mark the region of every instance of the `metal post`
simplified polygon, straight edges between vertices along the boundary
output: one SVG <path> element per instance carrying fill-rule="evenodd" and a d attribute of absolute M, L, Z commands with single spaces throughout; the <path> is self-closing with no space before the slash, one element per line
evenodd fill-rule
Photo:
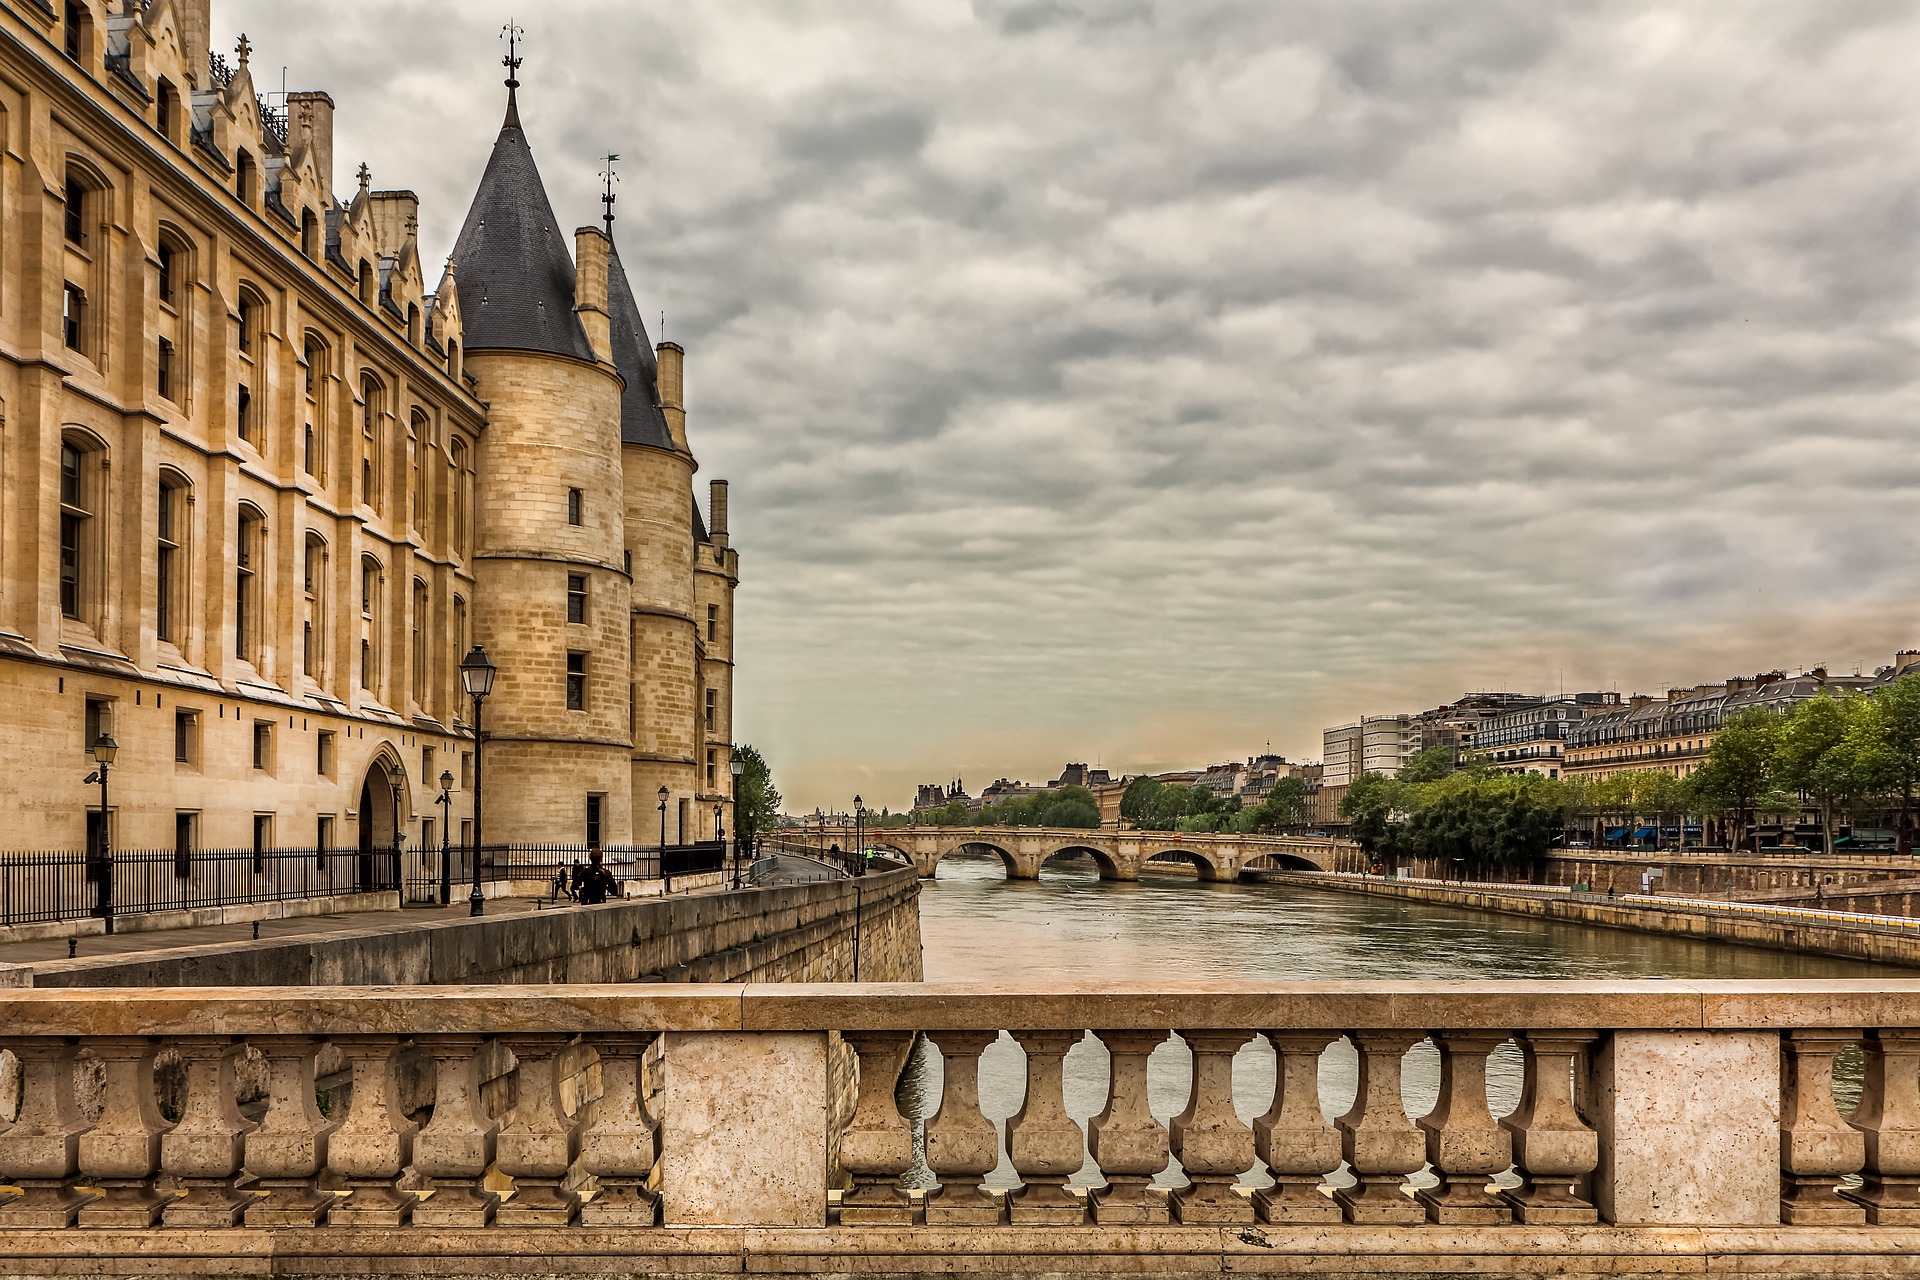
<path fill-rule="evenodd" d="M 394 831 L 392 853 L 392 868 L 398 907 L 404 907 L 405 903 L 403 856 L 404 835 L 401 809 L 403 788 L 396 782 L 392 784 Z"/>
<path fill-rule="evenodd" d="M 481 851 L 484 847 L 483 824 L 483 744 L 482 721 L 484 696 L 474 696 L 474 773 L 473 820 L 474 840 L 471 852 L 472 868 L 472 885 L 469 899 L 470 915 L 475 917 L 484 916 L 485 896 L 482 888 L 480 863 Z"/>
<path fill-rule="evenodd" d="M 98 872 L 100 877 L 98 892 L 99 912 L 104 922 L 104 933 L 111 935 L 114 931 L 114 912 L 108 779 L 109 767 L 105 762 L 98 766 L 101 797 L 101 813 Z"/>
<path fill-rule="evenodd" d="M 438 901 L 443 908 L 450 904 L 450 871 L 451 787 L 445 784 L 450 778 L 450 774 L 442 773 L 443 783 L 440 796 L 437 802 L 443 807 L 441 862 Z"/>

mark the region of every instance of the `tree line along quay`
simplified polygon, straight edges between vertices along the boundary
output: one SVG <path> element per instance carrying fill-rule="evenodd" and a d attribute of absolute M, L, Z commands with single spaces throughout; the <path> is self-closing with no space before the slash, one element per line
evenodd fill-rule
<path fill-rule="evenodd" d="M 1682 777 L 1661 768 L 1629 768 L 1598 778 L 1497 772 L 1483 759 L 1470 757 L 1457 767 L 1445 747 L 1418 752 L 1395 776 L 1365 772 L 1349 787 L 1339 806 L 1354 839 L 1377 858 L 1427 858 L 1477 874 L 1528 868 L 1557 848 L 1721 848 L 1759 851 L 1763 842 L 1829 854 L 1844 851 L 1853 832 L 1870 823 L 1893 834 L 1894 852 L 1910 854 L 1915 783 L 1920 777 L 1920 675 L 1907 675 L 1872 693 L 1826 692 L 1781 710 L 1753 706 L 1724 721 L 1699 767 Z"/>

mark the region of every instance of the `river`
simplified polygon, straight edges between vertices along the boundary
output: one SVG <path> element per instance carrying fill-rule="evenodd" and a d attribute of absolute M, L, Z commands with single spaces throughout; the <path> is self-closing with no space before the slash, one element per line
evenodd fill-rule
<path fill-rule="evenodd" d="M 947 858 L 919 899 L 927 981 L 988 983 L 1040 979 L 1154 983 L 1226 980 L 1537 978 L 1541 979 L 1698 978 L 1773 979 L 1912 975 L 1869 963 L 1450 909 L 1282 884 L 1207 884 L 1177 873 L 1151 874 L 1137 883 L 1101 882 L 1090 859 L 1055 859 L 1036 881 L 1009 881 L 997 856 Z M 1004 1154 L 1004 1121 L 1018 1110 L 1024 1089 L 1024 1053 L 1005 1034 L 981 1056 L 982 1111 L 1003 1128 L 1003 1157 L 987 1186 L 1018 1185 Z M 1082 1124 L 1105 1105 L 1109 1055 L 1089 1036 L 1066 1056 L 1066 1109 Z M 1191 1056 L 1176 1036 L 1149 1059 L 1149 1104 L 1163 1122 L 1185 1107 Z M 1272 1098 L 1274 1053 L 1257 1037 L 1235 1059 L 1235 1109 L 1247 1123 L 1267 1110 Z M 897 1092 L 903 1113 L 922 1119 L 938 1109 L 941 1063 L 931 1044 L 918 1043 Z M 1340 1040 L 1321 1058 L 1321 1104 L 1329 1118 L 1345 1113 L 1355 1096 L 1355 1050 Z M 1438 1089 L 1438 1053 L 1423 1043 L 1406 1057 L 1402 1095 L 1411 1117 L 1431 1111 Z M 1520 1053 L 1509 1043 L 1489 1060 L 1489 1102 L 1496 1116 L 1516 1107 L 1521 1084 Z M 1841 1104 L 1849 1109 L 1858 1089 L 1857 1064 L 1842 1061 Z M 1157 1180 L 1164 1186 L 1184 1183 L 1176 1164 Z M 1100 1185 L 1090 1162 L 1073 1182 Z M 1271 1179 L 1251 1174 L 1242 1181 L 1261 1186 Z"/>

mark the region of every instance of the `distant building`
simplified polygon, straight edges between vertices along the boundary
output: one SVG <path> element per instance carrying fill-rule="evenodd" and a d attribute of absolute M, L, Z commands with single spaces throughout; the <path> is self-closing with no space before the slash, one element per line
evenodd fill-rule
<path fill-rule="evenodd" d="M 1061 775 L 1048 783 L 1048 789 L 1054 789 L 1067 786 L 1076 786 L 1090 788 L 1112 782 L 1109 771 L 1102 768 L 1091 768 L 1083 763 L 1069 763 L 1063 770 Z"/>
<path fill-rule="evenodd" d="M 1569 732 L 1589 715 L 1602 709 L 1622 706 L 1619 694 L 1595 692 L 1556 696 L 1482 718 L 1475 730 L 1474 753 L 1491 763 L 1497 771 L 1516 774 L 1530 773 L 1553 778 L 1560 777 L 1564 767 L 1564 747 Z"/>
<path fill-rule="evenodd" d="M 971 804 L 971 799 L 967 794 L 960 778 L 948 784 L 922 784 L 918 786 L 913 809 L 917 811 L 940 808 L 951 803 Z"/>
<path fill-rule="evenodd" d="M 1323 732 L 1324 782 L 1329 786 L 1346 787 L 1364 773 L 1373 772 L 1394 777 L 1416 749 L 1415 716 L 1402 714 L 1364 717 L 1353 724 L 1329 728 Z"/>

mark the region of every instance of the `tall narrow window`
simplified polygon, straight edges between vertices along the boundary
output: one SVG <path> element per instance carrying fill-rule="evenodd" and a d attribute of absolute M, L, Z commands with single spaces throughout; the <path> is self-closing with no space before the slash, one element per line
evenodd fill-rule
<path fill-rule="evenodd" d="M 452 549 L 457 554 L 464 554 L 468 544 L 470 504 L 468 458 L 468 450 L 464 441 L 456 439 L 451 442 L 450 454 L 451 470 L 450 476 L 452 528 L 451 533 Z"/>
<path fill-rule="evenodd" d="M 417 704 L 424 708 L 428 699 L 428 670 L 427 627 L 430 602 L 428 587 L 423 580 L 415 579 L 413 586 L 412 631 L 413 695 Z"/>
<path fill-rule="evenodd" d="M 567 654 L 566 703 L 567 709 L 575 711 L 584 711 L 586 702 L 587 654 L 582 652 L 571 652 Z"/>
<path fill-rule="evenodd" d="M 79 247 L 84 247 L 87 240 L 86 198 L 88 193 L 86 184 L 70 173 L 65 184 L 63 226 L 66 242 Z"/>
<path fill-rule="evenodd" d="M 705 716 L 704 721 L 706 730 L 710 732 L 715 731 L 717 716 L 717 691 L 709 688 L 705 693 Z"/>
<path fill-rule="evenodd" d="M 195 844 L 196 814 L 189 812 L 177 812 L 174 848 L 174 874 L 181 879 L 190 878 Z"/>
<path fill-rule="evenodd" d="M 91 23 L 85 6 L 74 0 L 67 0 L 64 7 L 64 50 L 68 57 L 78 62 L 86 63 Z"/>
<path fill-rule="evenodd" d="M 303 671 L 318 683 L 323 681 L 325 618 L 326 544 L 319 535 L 311 532 L 306 535 L 303 558 L 303 588 L 305 616 L 303 623 Z"/>
<path fill-rule="evenodd" d="M 587 844 L 590 849 L 599 849 L 602 843 L 603 809 L 603 796 L 590 794 L 586 798 L 586 832 Z"/>
<path fill-rule="evenodd" d="M 61 508 L 59 568 L 61 611 L 68 618 L 81 619 L 89 602 L 91 584 L 88 580 L 93 558 L 92 490 L 88 453 L 73 442 L 63 442 L 60 457 L 60 494 Z"/>
<path fill-rule="evenodd" d="M 574 526 L 582 525 L 582 491 L 577 488 L 569 488 L 568 493 L 568 524 Z"/>
<path fill-rule="evenodd" d="M 318 220 L 311 209 L 303 209 L 302 214 L 301 245 L 303 255 L 311 259 L 317 258 L 319 250 Z"/>
<path fill-rule="evenodd" d="M 711 642 L 717 640 L 718 615 L 718 605 L 709 603 L 707 607 L 707 640 Z"/>
<path fill-rule="evenodd" d="M 249 296 L 244 296 L 240 299 L 237 338 L 239 351 L 251 356 L 254 352 L 259 320 L 260 303 Z"/>
<path fill-rule="evenodd" d="M 242 507 L 237 526 L 234 634 L 234 657 L 244 661 L 255 662 L 258 650 L 260 597 L 257 573 L 264 563 L 264 518 L 256 508 Z"/>
<path fill-rule="evenodd" d="M 375 277 L 372 265 L 364 259 L 359 263 L 358 280 L 358 289 L 360 300 L 364 303 L 371 305 L 374 300 Z"/>
<path fill-rule="evenodd" d="M 377 562 L 369 558 L 363 558 L 361 580 L 361 613 L 363 618 L 371 619 L 373 612 L 373 604 L 377 589 L 379 577 L 379 567 Z"/>
<path fill-rule="evenodd" d="M 158 246 L 158 297 L 161 302 L 171 305 L 175 302 L 175 263 L 177 252 L 173 245 L 163 239 Z"/>
<path fill-rule="evenodd" d="M 325 406 L 327 390 L 326 373 L 327 347 L 310 334 L 303 343 L 304 369 L 304 414 L 302 460 L 304 471 L 317 479 L 324 480 L 327 414 Z"/>
<path fill-rule="evenodd" d="M 467 605 L 464 596 L 454 595 L 452 607 L 452 652 L 456 655 L 463 655 L 469 651 Z M 457 666 L 448 663 L 451 674 L 450 691 L 452 712 L 451 719 L 457 721 L 462 718 L 468 707 L 460 681 Z"/>
<path fill-rule="evenodd" d="M 156 84 L 156 98 L 155 117 L 157 129 L 170 141 L 178 143 L 179 99 L 178 92 L 170 81 L 162 78 Z"/>
<path fill-rule="evenodd" d="M 79 286 L 71 282 L 65 282 L 63 298 L 63 334 L 65 346 L 76 351 L 84 349 L 86 306 L 86 292 Z"/>
<path fill-rule="evenodd" d="M 581 624 L 586 622 L 587 590 L 587 578 L 583 575 L 572 574 L 567 576 L 567 602 L 566 609 L 567 621 L 571 624 Z"/>
<path fill-rule="evenodd" d="M 235 163 L 235 193 L 241 202 L 250 206 L 254 203 L 256 165 L 250 154 L 243 150 L 237 153 Z"/>
<path fill-rule="evenodd" d="M 169 339 L 163 337 L 158 340 L 156 364 L 156 392 L 163 399 L 173 400 L 173 367 L 174 347 Z"/>
<path fill-rule="evenodd" d="M 238 434 L 242 440 L 253 443 L 255 432 L 250 390 L 244 383 L 237 386 L 236 403 L 236 423 Z"/>
<path fill-rule="evenodd" d="M 381 385 L 370 374 L 362 379 L 362 499 L 370 506 L 378 507 L 382 486 L 380 466 L 382 451 L 380 429 L 383 413 Z"/>
<path fill-rule="evenodd" d="M 158 490 L 155 575 L 156 585 L 156 637 L 161 641 L 176 642 L 178 638 L 178 618 L 181 611 L 179 596 L 181 548 L 184 537 L 185 484 L 162 473 Z"/>

